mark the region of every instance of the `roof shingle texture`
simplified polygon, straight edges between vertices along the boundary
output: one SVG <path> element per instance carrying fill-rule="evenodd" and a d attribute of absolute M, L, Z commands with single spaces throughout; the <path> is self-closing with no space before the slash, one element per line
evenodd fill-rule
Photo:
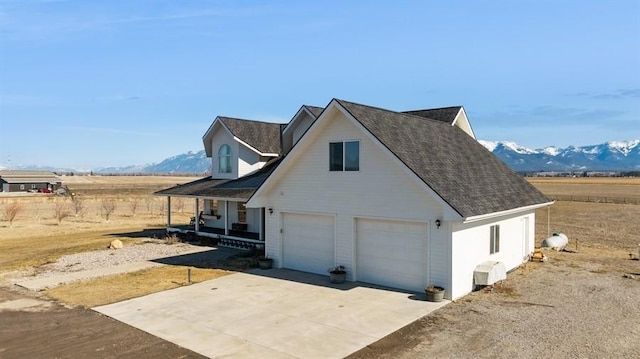
<path fill-rule="evenodd" d="M 432 109 L 428 109 L 411 111 L 406 111 L 402 113 L 433 119 L 451 124 L 452 124 L 460 110 L 462 106 L 454 106 L 452 107 L 448 107 Z"/>
<path fill-rule="evenodd" d="M 502 211 L 531 205 L 547 203 L 551 201 L 523 178 L 516 174 L 501 161 L 461 129 L 439 120 L 433 120 L 405 113 L 400 113 L 357 104 L 341 100 L 336 100 L 358 121 L 426 184 L 464 218 Z"/>
<path fill-rule="evenodd" d="M 262 169 L 246 176 L 231 180 L 223 179 L 213 179 L 209 177 L 155 192 L 156 195 L 175 196 L 190 196 L 220 198 L 230 198 L 242 200 L 248 200 L 279 164 L 281 159 L 269 161 Z"/>
<path fill-rule="evenodd" d="M 61 179 L 51 172 L 47 171 L 35 171 L 13 170 L 2 170 L 0 173 L 0 179 L 8 183 L 21 183 L 44 182 L 50 182 L 52 183 L 61 182 Z"/>
<path fill-rule="evenodd" d="M 303 106 L 312 113 L 316 118 L 321 114 L 324 109 L 325 108 L 315 106 L 305 105 Z"/>
<path fill-rule="evenodd" d="M 236 137 L 263 153 L 280 153 L 280 138 L 281 124 L 275 123 L 270 123 L 246 120 L 224 117 L 218 117 L 232 133 Z"/>

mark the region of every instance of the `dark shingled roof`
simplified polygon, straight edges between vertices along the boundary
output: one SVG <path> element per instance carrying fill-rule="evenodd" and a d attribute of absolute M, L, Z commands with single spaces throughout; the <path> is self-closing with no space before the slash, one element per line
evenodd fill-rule
<path fill-rule="evenodd" d="M 324 109 L 325 108 L 313 106 L 308 105 L 304 105 L 304 107 L 308 110 L 317 118 L 321 113 Z"/>
<path fill-rule="evenodd" d="M 281 161 L 281 158 L 270 161 L 261 169 L 251 174 L 234 180 L 205 178 L 159 191 L 154 193 L 157 195 L 174 196 L 194 196 L 209 197 L 228 198 L 247 199 L 251 197 L 278 165 Z"/>
<path fill-rule="evenodd" d="M 232 133 L 236 137 L 263 153 L 280 153 L 280 132 L 281 124 L 275 123 L 270 123 L 225 117 L 218 117 L 228 128 Z"/>
<path fill-rule="evenodd" d="M 345 109 L 445 201 L 464 218 L 471 217 L 532 205 L 552 202 L 523 178 L 516 174 L 501 161 L 457 126 L 451 126 L 441 120 L 426 120 L 422 117 L 357 104 L 335 99 Z"/>
<path fill-rule="evenodd" d="M 402 113 L 433 119 L 451 124 L 452 124 L 455 118 L 459 112 L 462 106 L 454 106 L 452 107 L 448 107 L 432 109 L 428 109 L 411 111 L 406 111 Z"/>

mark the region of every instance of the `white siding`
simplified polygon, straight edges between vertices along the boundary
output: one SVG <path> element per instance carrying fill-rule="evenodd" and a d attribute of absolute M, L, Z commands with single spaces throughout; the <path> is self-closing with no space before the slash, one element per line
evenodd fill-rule
<path fill-rule="evenodd" d="M 278 266 L 281 255 L 280 246 L 281 212 L 300 212 L 336 214 L 336 265 L 344 265 L 347 269 L 349 278 L 353 281 L 355 233 L 354 218 L 363 217 L 429 222 L 442 216 L 441 207 L 401 166 L 338 111 L 331 113 L 336 118 L 328 118 L 315 130 L 313 141 L 302 141 L 301 147 L 292 152 L 289 165 L 264 195 L 264 199 L 256 203 L 265 203 L 267 208 L 271 207 L 274 211 L 274 215 L 267 215 L 267 251 Z M 360 172 L 329 172 L 329 141 L 360 140 Z"/>
<path fill-rule="evenodd" d="M 530 218 L 529 234 L 531 248 L 533 244 L 534 213 L 531 211 L 524 214 L 512 215 L 490 220 L 486 220 L 467 224 L 454 224 L 452 239 L 452 271 L 453 275 L 451 299 L 455 299 L 473 291 L 473 273 L 476 266 L 481 263 L 489 260 L 503 262 L 508 272 L 523 263 L 524 242 L 523 217 Z M 500 248 L 498 253 L 490 254 L 490 229 L 491 225 L 500 225 Z"/>
<path fill-rule="evenodd" d="M 311 117 L 307 114 L 305 114 L 303 118 L 297 122 L 294 129 L 293 130 L 292 140 L 292 144 L 295 144 L 302 136 L 305 132 L 311 125 L 314 121 L 312 117 Z"/>
<path fill-rule="evenodd" d="M 244 144 L 239 144 L 239 154 L 238 161 L 234 163 L 237 167 L 238 171 L 238 177 L 244 176 L 247 174 L 257 170 L 261 168 L 265 164 L 259 160 L 261 160 L 259 154 L 243 145 Z"/>

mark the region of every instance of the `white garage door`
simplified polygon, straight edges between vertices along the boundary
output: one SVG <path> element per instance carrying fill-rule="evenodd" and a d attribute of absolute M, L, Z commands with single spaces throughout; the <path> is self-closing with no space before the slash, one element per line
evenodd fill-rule
<path fill-rule="evenodd" d="M 415 291 L 424 291 L 427 277 L 427 223 L 362 219 L 358 219 L 356 223 L 357 239 L 357 276 L 359 281 Z"/>
<path fill-rule="evenodd" d="M 283 213 L 283 266 L 286 268 L 320 274 L 327 274 L 327 270 L 334 265 L 334 245 L 335 239 L 334 220 L 334 216 L 327 216 L 303 214 Z"/>

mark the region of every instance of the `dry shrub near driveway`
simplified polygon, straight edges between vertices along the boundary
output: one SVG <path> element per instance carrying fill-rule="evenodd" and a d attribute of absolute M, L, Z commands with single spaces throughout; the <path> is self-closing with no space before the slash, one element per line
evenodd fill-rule
<path fill-rule="evenodd" d="M 140 271 L 73 283 L 50 289 L 45 292 L 48 296 L 65 303 L 88 308 L 117 302 L 187 285 L 187 266 L 161 266 Z M 232 273 L 219 269 L 213 269 L 191 268 L 191 276 L 192 284 L 224 276 Z"/>
<path fill-rule="evenodd" d="M 5 220 L 9 222 L 9 227 L 11 227 L 14 221 L 19 213 L 22 212 L 23 208 L 22 204 L 18 202 L 11 202 L 5 206 L 4 213 Z"/>
<path fill-rule="evenodd" d="M 101 203 L 101 206 L 102 212 L 107 222 L 108 222 L 110 218 L 112 213 L 115 211 L 116 207 L 116 201 L 112 199 L 103 199 Z"/>
<path fill-rule="evenodd" d="M 54 216 L 57 220 L 58 224 L 60 224 L 63 219 L 70 216 L 71 214 L 71 207 L 69 203 L 67 201 L 63 200 L 56 200 L 55 204 L 54 205 Z"/>

